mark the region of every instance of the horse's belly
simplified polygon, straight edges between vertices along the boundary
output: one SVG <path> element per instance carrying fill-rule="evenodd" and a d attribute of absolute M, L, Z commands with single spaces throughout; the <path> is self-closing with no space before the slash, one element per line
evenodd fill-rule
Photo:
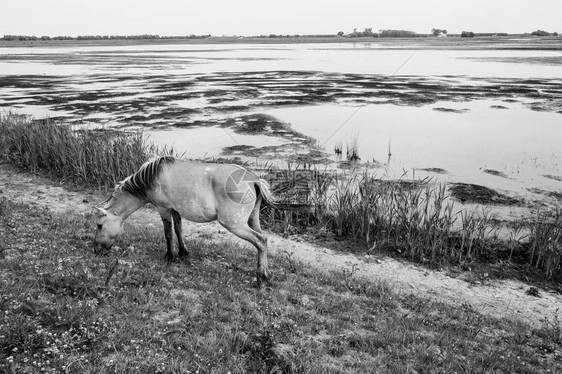
<path fill-rule="evenodd" d="M 209 207 L 202 206 L 198 204 L 179 204 L 173 207 L 183 218 L 193 222 L 197 222 L 201 223 L 215 221 L 217 217 L 216 209 Z"/>

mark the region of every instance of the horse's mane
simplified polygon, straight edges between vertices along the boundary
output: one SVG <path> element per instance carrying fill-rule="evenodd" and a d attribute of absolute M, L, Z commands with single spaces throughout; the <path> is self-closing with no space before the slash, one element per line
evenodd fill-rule
<path fill-rule="evenodd" d="M 164 165 L 172 164 L 177 160 L 172 156 L 163 156 L 154 160 L 147 162 L 141 166 L 137 172 L 129 176 L 121 182 L 118 188 L 138 198 L 144 199 L 149 191 L 153 188 L 155 181 L 160 174 Z"/>

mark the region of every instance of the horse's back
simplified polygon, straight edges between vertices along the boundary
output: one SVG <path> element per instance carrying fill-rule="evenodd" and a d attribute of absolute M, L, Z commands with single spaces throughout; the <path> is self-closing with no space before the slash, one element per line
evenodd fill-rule
<path fill-rule="evenodd" d="M 180 161 L 170 165 L 162 171 L 154 192 L 154 204 L 177 210 L 185 218 L 197 222 L 211 221 L 220 218 L 221 213 L 228 216 L 242 212 L 244 216 L 249 213 L 256 201 L 255 185 L 259 178 L 239 165 Z"/>
<path fill-rule="evenodd" d="M 223 187 L 225 183 L 231 179 L 240 180 L 251 182 L 255 182 L 259 179 L 255 175 L 239 165 L 232 164 L 212 163 L 208 163 L 188 161 L 181 161 L 171 165 L 166 171 L 171 179 L 185 185 L 197 186 L 219 185 L 219 187 Z"/>

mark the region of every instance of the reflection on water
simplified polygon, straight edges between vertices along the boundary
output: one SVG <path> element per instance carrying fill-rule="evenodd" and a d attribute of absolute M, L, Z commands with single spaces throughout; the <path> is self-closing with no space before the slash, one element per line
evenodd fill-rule
<path fill-rule="evenodd" d="M 199 127 L 201 128 L 183 129 L 175 129 L 170 131 L 160 130 L 145 130 L 144 133 L 148 134 L 149 140 L 160 146 L 172 147 L 176 153 L 181 154 L 190 159 L 200 159 L 218 157 L 221 155 L 223 148 L 236 145 L 255 144 L 259 143 L 262 146 L 277 146 L 286 143 L 283 139 L 275 137 L 237 134 L 220 127 Z"/>
<path fill-rule="evenodd" d="M 386 42 L 377 43 L 264 45 L 260 44 L 101 46 L 51 48 L 0 48 L 0 108 L 37 116 L 65 116 L 65 122 L 77 125 L 88 123 L 111 127 L 143 128 L 154 142 L 169 146 L 191 158 L 220 156 L 225 147 L 251 145 L 255 147 L 284 146 L 292 140 L 263 132 L 250 135 L 232 132 L 226 122 L 239 115 L 265 113 L 291 124 L 294 130 L 317 140 L 331 154 L 335 144 L 357 139 L 361 160 L 386 163 L 382 171 L 393 177 L 400 177 L 404 171 L 448 180 L 482 184 L 518 191 L 533 187 L 560 191 L 560 182 L 541 175 L 561 176 L 562 112 L 562 81 L 560 75 L 562 50 L 501 50 L 485 44 L 479 49 L 433 49 L 407 42 Z M 445 169 L 445 175 L 420 170 L 430 168 Z M 483 172 L 485 169 L 503 173 L 505 177 Z"/>
<path fill-rule="evenodd" d="M 375 161 L 386 164 L 381 171 L 394 178 L 400 177 L 405 171 L 410 178 L 414 169 L 440 168 L 446 170 L 448 174 L 438 174 L 415 170 L 417 176 L 429 175 L 435 178 L 494 186 L 500 188 L 523 191 L 527 187 L 560 189 L 560 183 L 541 176 L 546 174 L 562 175 L 562 127 L 559 114 L 531 111 L 520 104 L 502 103 L 503 108 L 491 107 L 498 102 L 488 100 L 456 103 L 446 102 L 420 107 L 404 107 L 386 104 L 365 106 L 361 108 L 337 105 L 324 105 L 275 109 L 265 112 L 292 124 L 294 129 L 317 139 L 330 153 L 336 144 L 346 145 L 357 139 L 361 161 Z M 483 171 L 492 170 L 503 173 L 507 178 L 499 177 Z M 392 157 L 388 164 L 389 147 Z"/>
<path fill-rule="evenodd" d="M 194 73 L 289 70 L 294 71 L 316 71 L 346 73 L 392 75 L 398 72 L 402 75 L 433 76 L 471 76 L 505 78 L 560 78 L 560 64 L 541 63 L 541 58 L 560 60 L 562 55 L 561 51 L 483 49 L 473 50 L 421 49 L 413 43 L 405 43 L 400 47 L 385 45 L 383 49 L 379 44 L 363 42 L 343 45 L 338 43 L 269 45 L 254 44 L 212 45 L 188 45 L 93 46 L 50 48 L 0 48 L 0 71 L 2 75 L 37 74 L 65 75 L 92 74 L 109 69 L 136 74 L 158 71 L 171 75 Z M 518 58 L 534 64 L 531 72 L 528 64 L 518 62 Z"/>

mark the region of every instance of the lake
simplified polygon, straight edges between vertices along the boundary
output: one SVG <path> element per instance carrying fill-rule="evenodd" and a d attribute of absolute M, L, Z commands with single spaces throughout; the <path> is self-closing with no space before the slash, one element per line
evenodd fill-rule
<path fill-rule="evenodd" d="M 37 118 L 47 117 L 77 126 L 144 130 L 156 144 L 173 146 L 175 151 L 191 158 L 236 157 L 253 162 L 311 162 L 336 168 L 345 164 L 334 153 L 334 148 L 341 147 L 345 157 L 346 149 L 356 147 L 362 163 L 391 178 L 419 176 L 491 186 L 533 199 L 533 194 L 562 191 L 562 54 L 559 38 L 546 46 L 530 39 L 486 39 L 464 45 L 460 37 L 444 42 L 422 38 L 409 40 L 359 41 L 355 43 L 219 44 L 112 45 L 0 48 L 0 110 L 29 114 Z"/>

